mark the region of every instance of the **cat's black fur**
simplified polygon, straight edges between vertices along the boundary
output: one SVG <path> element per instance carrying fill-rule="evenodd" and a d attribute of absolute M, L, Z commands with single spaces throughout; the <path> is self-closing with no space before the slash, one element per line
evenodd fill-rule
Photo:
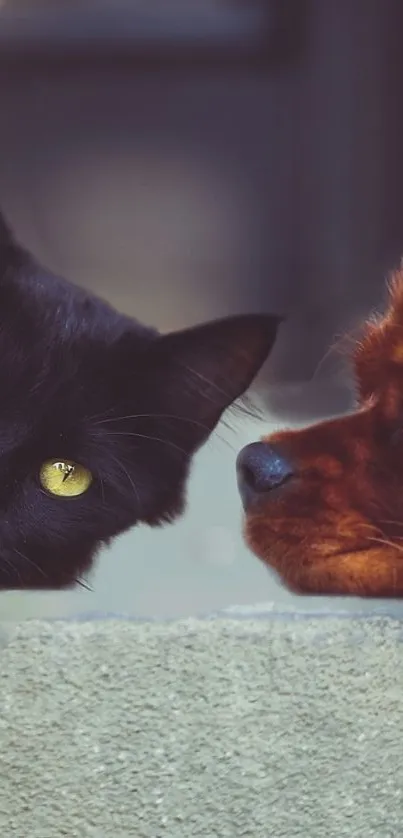
<path fill-rule="evenodd" d="M 240 315 L 163 336 L 120 314 L 104 302 L 42 268 L 30 254 L 15 242 L 6 222 L 0 216 L 0 588 L 58 588 L 72 585 L 91 565 L 99 546 L 139 522 L 156 525 L 173 520 L 183 510 L 186 481 L 193 453 L 206 440 L 226 408 L 247 389 L 275 342 L 279 318 L 269 315 Z M 71 459 L 89 468 L 95 479 L 87 492 L 79 497 L 66 498 L 50 496 L 40 486 L 38 475 L 42 462 L 49 458 Z"/>

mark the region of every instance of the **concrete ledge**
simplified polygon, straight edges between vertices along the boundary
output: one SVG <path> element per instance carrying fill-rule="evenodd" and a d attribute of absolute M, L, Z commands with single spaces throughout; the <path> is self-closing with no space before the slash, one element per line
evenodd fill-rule
<path fill-rule="evenodd" d="M 6 628 L 2 654 L 0 704 L 0 835 L 36 838 L 88 838 L 163 838 L 324 838 L 388 838 L 401 835 L 403 812 L 403 764 L 401 738 L 403 727 L 403 623 L 388 617 L 349 618 L 325 616 L 295 620 L 288 614 L 257 619 L 209 619 L 167 623 L 108 620 L 73 622 L 29 621 Z"/>

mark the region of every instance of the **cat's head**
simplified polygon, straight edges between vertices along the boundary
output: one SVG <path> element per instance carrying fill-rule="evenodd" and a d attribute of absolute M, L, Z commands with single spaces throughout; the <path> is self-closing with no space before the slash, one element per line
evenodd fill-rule
<path fill-rule="evenodd" d="M 172 520 L 183 511 L 186 482 L 193 454 L 207 439 L 227 407 L 246 391 L 275 342 L 279 318 L 269 315 L 239 315 L 164 336 L 115 311 L 104 302 L 48 272 L 14 242 L 4 221 L 0 218 L 0 588 L 57 588 L 72 585 L 91 565 L 97 548 L 140 521 L 154 526 Z"/>

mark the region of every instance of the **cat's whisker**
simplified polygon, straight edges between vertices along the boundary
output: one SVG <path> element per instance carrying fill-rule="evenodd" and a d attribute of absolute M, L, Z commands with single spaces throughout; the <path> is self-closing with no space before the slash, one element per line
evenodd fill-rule
<path fill-rule="evenodd" d="M 137 413 L 135 414 L 130 414 L 120 415 L 102 420 L 93 424 L 96 425 L 101 425 L 113 422 L 128 420 L 134 420 L 143 418 L 152 419 L 173 419 L 193 424 L 205 428 L 206 426 L 201 423 L 186 417 L 183 417 L 172 414 L 158 413 Z"/>
<path fill-rule="evenodd" d="M 75 581 L 75 583 L 84 589 L 92 593 L 94 592 L 92 588 L 80 578 L 76 578 Z"/>
<path fill-rule="evenodd" d="M 160 443 L 169 447 L 171 447 L 178 451 L 187 458 L 188 453 L 182 448 L 171 441 L 162 439 L 158 437 L 141 434 L 133 432 L 109 431 L 107 436 L 116 436 L 133 437 Z"/>
<path fill-rule="evenodd" d="M 112 407 L 106 410 L 99 413 L 88 416 L 85 416 L 86 421 L 100 420 L 111 421 L 106 418 L 107 417 L 112 413 L 113 413 L 115 409 L 116 408 Z M 114 420 L 112 416 L 112 421 Z"/>
<path fill-rule="evenodd" d="M 109 418 L 92 424 L 97 426 L 107 424 L 113 422 L 118 422 L 127 420 L 146 419 L 164 419 L 180 421 L 202 429 L 206 431 L 210 430 L 206 424 L 186 417 L 173 414 L 157 413 L 146 413 L 142 414 L 130 414 Z"/>
<path fill-rule="evenodd" d="M 140 497 L 136 486 L 128 471 L 120 460 L 112 455 L 111 454 L 112 458 L 122 470 L 126 476 L 133 489 L 137 502 L 139 510 L 141 505 L 140 502 Z"/>
<path fill-rule="evenodd" d="M 16 572 L 19 579 L 22 581 L 22 578 L 17 567 L 13 564 L 11 560 L 6 557 L 2 556 L 0 559 L 0 564 L 4 562 L 9 576 L 11 576 Z"/>
<path fill-rule="evenodd" d="M 37 570 L 38 570 L 46 580 L 47 576 L 43 569 L 27 556 L 14 547 L 14 552 L 18 555 Z"/>
<path fill-rule="evenodd" d="M 255 402 L 253 401 L 251 396 L 247 393 L 233 402 L 228 408 L 228 412 L 238 413 L 239 412 L 243 415 L 258 421 L 262 421 L 265 417 L 265 410 Z"/>
<path fill-rule="evenodd" d="M 196 420 L 193 420 L 187 417 L 172 414 L 152 413 L 148 414 L 130 414 L 109 418 L 93 423 L 96 426 L 100 426 L 116 422 L 140 419 L 162 419 L 173 420 L 197 427 L 210 434 L 211 429 L 205 424 Z M 233 451 L 237 450 L 235 446 L 221 434 L 216 429 L 214 437 Z M 235 433 L 235 431 L 228 422 L 224 420 L 223 423 L 228 430 Z"/>
<path fill-rule="evenodd" d="M 229 405 L 232 401 L 232 398 L 230 394 L 222 388 L 215 382 L 198 371 L 194 369 L 188 365 L 181 365 L 189 372 L 205 384 L 206 384 L 214 390 L 221 396 L 224 396 Z M 214 402 L 214 398 L 212 396 L 208 396 L 204 392 L 204 398 L 208 398 L 210 401 Z"/>

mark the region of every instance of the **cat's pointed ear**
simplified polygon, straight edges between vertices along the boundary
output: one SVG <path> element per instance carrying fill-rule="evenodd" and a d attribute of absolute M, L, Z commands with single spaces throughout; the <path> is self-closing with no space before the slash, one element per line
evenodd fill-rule
<path fill-rule="evenodd" d="M 2 212 L 0 210 L 0 249 L 3 249 L 5 247 L 16 247 L 15 241 L 10 228 Z"/>
<path fill-rule="evenodd" d="M 16 240 L 13 235 L 11 228 L 0 209 L 0 279 L 5 270 L 11 267 L 19 266 L 32 259 L 25 250 Z"/>
<path fill-rule="evenodd" d="M 160 337 L 157 341 L 157 350 L 163 370 L 164 379 L 162 389 L 164 402 L 169 401 L 172 412 L 181 413 L 183 417 L 203 425 L 207 433 L 212 431 L 225 410 L 248 389 L 254 378 L 267 358 L 275 342 L 279 325 L 284 318 L 269 314 L 233 316 Z"/>

